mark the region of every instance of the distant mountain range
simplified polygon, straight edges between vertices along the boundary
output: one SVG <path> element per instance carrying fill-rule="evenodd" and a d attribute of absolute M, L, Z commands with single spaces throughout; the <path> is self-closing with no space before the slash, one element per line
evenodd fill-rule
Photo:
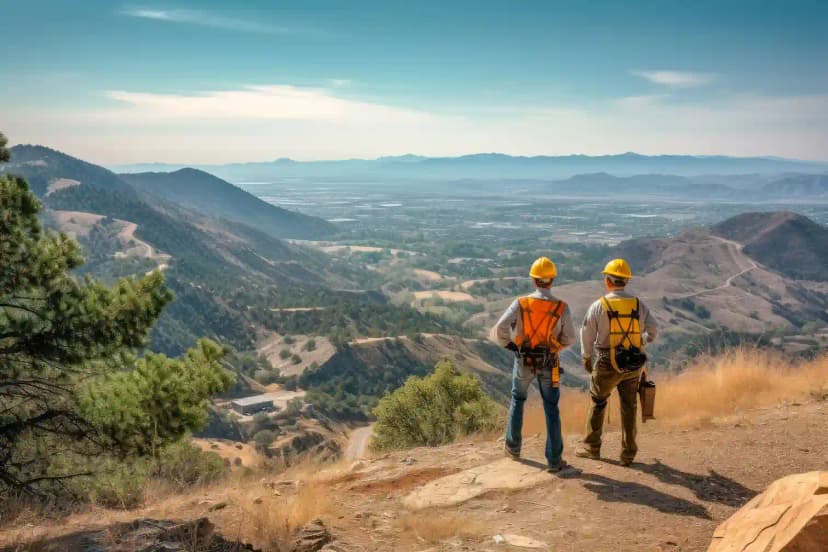
<path fill-rule="evenodd" d="M 604 172 L 619 176 L 631 176 L 643 174 L 669 174 L 683 176 L 714 175 L 802 173 L 828 173 L 828 162 L 801 161 L 767 157 L 743 157 L 670 155 L 650 156 L 631 153 L 617 155 L 591 156 L 582 155 L 526 157 L 493 153 L 448 157 L 425 157 L 410 155 L 364 160 L 359 159 L 303 162 L 286 159 L 264 162 L 238 163 L 218 165 L 189 165 L 231 181 L 265 181 L 286 177 L 394 179 L 499 179 L 504 178 L 545 180 L 567 178 L 580 174 Z M 172 171 L 187 167 L 179 164 L 156 164 L 114 165 L 115 172 Z"/>

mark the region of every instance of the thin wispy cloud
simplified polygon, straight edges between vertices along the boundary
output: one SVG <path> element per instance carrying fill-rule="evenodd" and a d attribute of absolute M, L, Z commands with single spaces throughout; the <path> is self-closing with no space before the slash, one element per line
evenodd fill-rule
<path fill-rule="evenodd" d="M 704 86 L 710 83 L 715 79 L 716 75 L 709 73 L 690 72 L 669 70 L 634 70 L 630 72 L 636 76 L 643 78 L 655 84 L 669 87 L 680 88 L 687 88 Z"/>
<path fill-rule="evenodd" d="M 652 94 L 648 95 L 629 96 L 618 99 L 615 103 L 619 106 L 634 107 L 645 107 L 657 105 L 671 97 L 671 94 Z"/>
<path fill-rule="evenodd" d="M 377 103 L 340 98 L 326 88 L 313 88 L 278 84 L 280 85 L 249 86 L 232 90 L 207 91 L 190 94 L 168 94 L 114 90 L 107 91 L 105 95 L 123 106 L 112 113 L 117 116 L 132 116 L 135 120 L 197 121 L 308 121 L 327 122 L 358 121 L 371 123 L 420 121 L 430 116 L 426 112 Z"/>
<path fill-rule="evenodd" d="M 171 23 L 187 24 L 217 29 L 251 33 L 282 34 L 294 34 L 302 31 L 301 29 L 284 26 L 278 26 L 252 20 L 233 17 L 201 10 L 183 9 L 167 9 L 143 7 L 127 6 L 117 12 L 125 16 Z"/>

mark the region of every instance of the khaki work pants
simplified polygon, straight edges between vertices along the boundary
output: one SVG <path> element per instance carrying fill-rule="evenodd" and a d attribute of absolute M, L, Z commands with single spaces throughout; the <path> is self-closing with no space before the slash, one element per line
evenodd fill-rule
<path fill-rule="evenodd" d="M 590 392 L 592 403 L 587 418 L 586 435 L 583 442 L 588 449 L 595 453 L 599 453 L 602 443 L 602 435 L 607 401 L 613 390 L 617 387 L 620 400 L 620 404 L 622 431 L 622 447 L 621 460 L 632 462 L 637 452 L 636 436 L 637 430 L 637 396 L 641 370 L 620 373 L 611 366 L 609 359 L 600 359 L 595 366 L 591 375 Z"/>

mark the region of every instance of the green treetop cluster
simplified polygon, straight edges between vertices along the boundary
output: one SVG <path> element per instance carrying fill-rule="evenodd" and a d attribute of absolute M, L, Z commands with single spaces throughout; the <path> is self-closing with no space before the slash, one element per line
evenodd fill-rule
<path fill-rule="evenodd" d="M 84 262 L 78 244 L 64 234 L 43 230 L 37 215 L 42 207 L 22 178 L 0 175 L 0 491 L 47 492 L 64 480 L 90 472 L 81 458 L 104 455 L 124 458 L 153 452 L 205 424 L 207 398 L 231 386 L 233 378 L 220 364 L 224 352 L 217 344 L 204 340 L 178 360 L 149 353 L 139 359 L 150 330 L 172 297 L 158 271 L 140 278 L 123 278 L 110 287 L 89 278 L 78 278 L 71 272 Z M 0 133 L 0 160 L 9 160 L 4 137 Z"/>
<path fill-rule="evenodd" d="M 451 442 L 459 436 L 496 428 L 498 407 L 485 393 L 479 379 L 469 374 L 461 374 L 450 361 L 442 361 L 435 366 L 434 373 L 424 378 L 410 377 L 404 385 L 381 399 L 374 412 L 377 418 L 371 448 L 378 450 L 405 449 L 420 446 L 437 446 Z"/>

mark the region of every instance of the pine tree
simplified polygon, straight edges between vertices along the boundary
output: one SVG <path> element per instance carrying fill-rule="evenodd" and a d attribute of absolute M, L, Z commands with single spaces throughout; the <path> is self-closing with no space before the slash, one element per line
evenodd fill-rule
<path fill-rule="evenodd" d="M 178 361 L 151 354 L 136 360 L 146 343 L 147 334 L 173 296 L 164 286 L 162 273 L 154 272 L 141 278 L 123 278 L 110 288 L 88 277 L 81 279 L 71 274 L 83 261 L 78 243 L 63 234 L 43 229 L 37 217 L 41 205 L 22 178 L 0 175 L 0 490 L 42 491 L 66 478 L 88 473 L 66 459 L 112 452 L 146 454 L 205 423 L 207 398 L 231 385 L 232 377 L 220 365 L 223 349 L 205 339 Z M 4 137 L 0 136 L 0 159 L 8 158 Z"/>
<path fill-rule="evenodd" d="M 5 162 L 9 161 L 10 157 L 9 151 L 6 149 L 7 141 L 6 137 L 0 131 L 0 162 Z"/>

